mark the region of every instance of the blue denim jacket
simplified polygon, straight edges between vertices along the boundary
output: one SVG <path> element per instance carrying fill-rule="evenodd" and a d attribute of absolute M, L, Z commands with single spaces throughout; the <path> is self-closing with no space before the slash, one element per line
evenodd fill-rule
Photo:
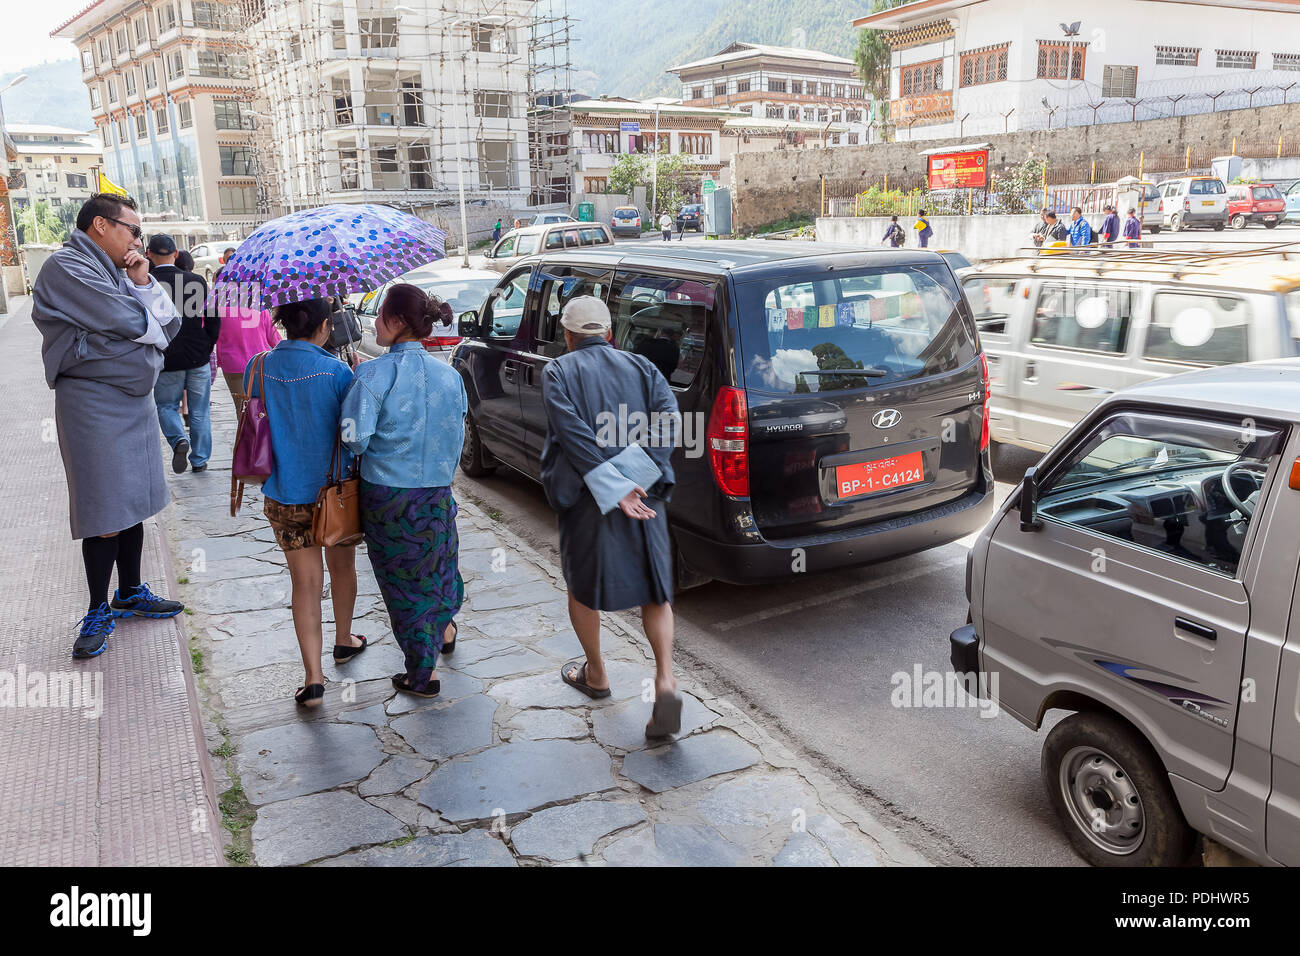
<path fill-rule="evenodd" d="M 325 350 L 305 340 L 283 340 L 266 357 L 263 368 L 273 453 L 273 471 L 263 487 L 264 496 L 284 504 L 308 504 L 316 501 L 320 490 L 326 483 L 339 426 L 341 403 L 353 379 L 352 369 Z M 245 391 L 249 396 L 259 395 L 258 386 L 245 369 Z M 352 456 L 344 446 L 342 468 L 345 472 L 350 467 Z"/>
<path fill-rule="evenodd" d="M 447 364 L 429 354 L 419 342 L 404 342 L 394 345 L 387 354 L 361 364 L 342 406 L 342 428 L 345 445 L 361 457 L 361 476 L 368 482 L 400 488 L 433 488 L 450 486 L 462 449 L 467 398 L 461 375 Z"/>

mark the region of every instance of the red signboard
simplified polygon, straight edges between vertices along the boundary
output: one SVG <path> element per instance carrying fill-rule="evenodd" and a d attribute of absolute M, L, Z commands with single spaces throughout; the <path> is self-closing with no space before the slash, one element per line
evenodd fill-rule
<path fill-rule="evenodd" d="M 929 189 L 987 187 L 987 150 L 943 154 L 934 154 L 929 157 L 928 174 Z"/>

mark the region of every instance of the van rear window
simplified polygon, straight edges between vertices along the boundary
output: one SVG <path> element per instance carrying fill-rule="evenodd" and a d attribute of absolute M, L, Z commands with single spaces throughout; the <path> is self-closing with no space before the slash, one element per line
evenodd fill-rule
<path fill-rule="evenodd" d="M 960 305 L 962 296 L 947 269 L 938 264 L 889 269 L 828 270 L 803 278 L 758 280 L 740 285 L 744 365 L 747 387 L 789 393 L 833 391 L 893 383 L 953 370 L 974 359 L 977 353 L 975 331 Z"/>

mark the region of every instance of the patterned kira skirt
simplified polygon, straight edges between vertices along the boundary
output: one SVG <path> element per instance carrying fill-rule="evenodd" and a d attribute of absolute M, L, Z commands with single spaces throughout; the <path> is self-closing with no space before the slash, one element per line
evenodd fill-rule
<path fill-rule="evenodd" d="M 405 655 L 407 673 L 412 686 L 423 688 L 436 668 L 446 629 L 463 604 L 464 586 L 458 568 L 458 538 L 455 520 L 458 510 L 449 487 L 406 489 L 373 484 L 363 479 L 360 483 L 360 510 L 368 554 L 388 612 L 394 636 Z"/>

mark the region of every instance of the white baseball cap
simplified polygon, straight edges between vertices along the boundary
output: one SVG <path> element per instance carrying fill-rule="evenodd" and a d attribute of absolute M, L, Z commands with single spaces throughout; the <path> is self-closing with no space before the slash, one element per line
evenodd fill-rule
<path fill-rule="evenodd" d="M 561 319 L 562 327 L 577 334 L 584 335 L 607 334 L 612 326 L 612 319 L 608 308 L 604 302 L 592 295 L 582 295 L 571 299 L 564 308 Z"/>

